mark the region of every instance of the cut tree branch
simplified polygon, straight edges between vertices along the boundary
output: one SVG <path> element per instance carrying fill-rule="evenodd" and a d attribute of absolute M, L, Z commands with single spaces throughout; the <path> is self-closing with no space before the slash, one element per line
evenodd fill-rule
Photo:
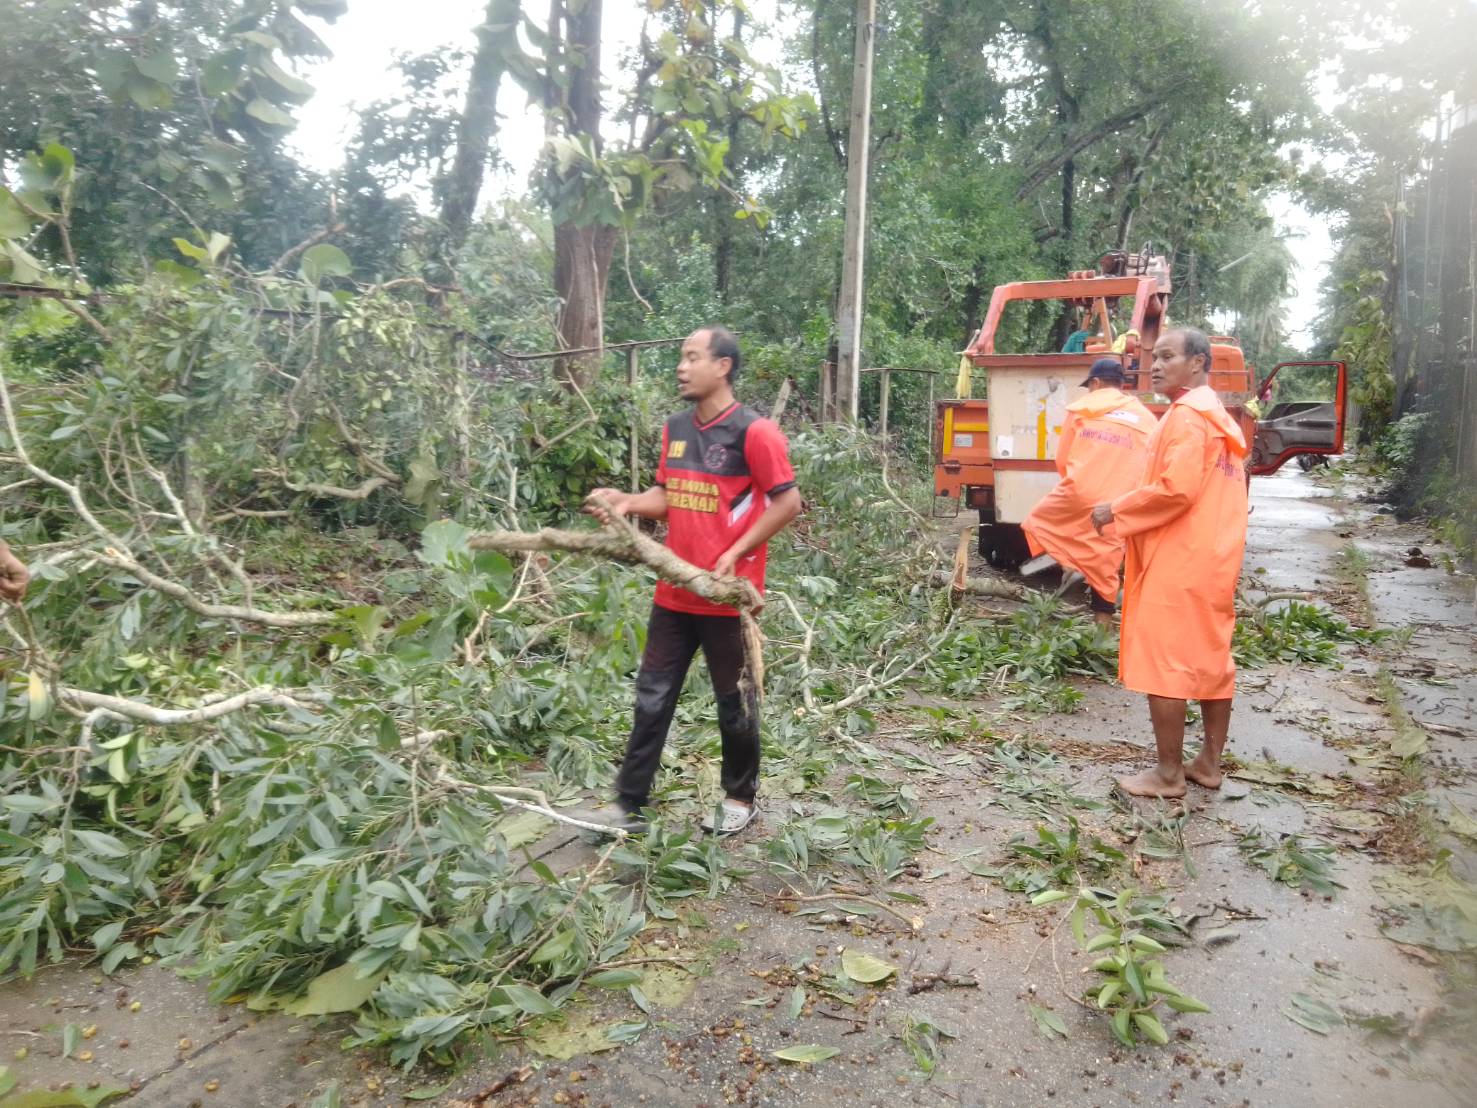
<path fill-rule="evenodd" d="M 260 686 L 232 696 L 192 708 L 161 708 L 131 699 L 63 686 L 57 689 L 58 698 L 77 707 L 88 709 L 89 716 L 121 718 L 154 725 L 169 725 L 207 722 L 251 706 L 264 704 L 293 708 L 308 708 L 312 705 L 302 697 L 312 694 L 285 691 L 269 686 Z"/>
<path fill-rule="evenodd" d="M 15 456 L 26 470 L 39 480 L 59 490 L 67 496 L 78 515 L 97 537 L 108 544 L 104 553 L 91 555 L 99 561 L 132 574 L 144 585 L 175 599 L 198 614 L 210 617 L 245 621 L 286 628 L 322 625 L 333 622 L 336 617 L 327 612 L 280 613 L 260 610 L 253 606 L 217 605 L 202 600 L 182 584 L 160 576 L 142 565 L 132 554 L 124 540 L 107 528 L 91 510 L 78 485 L 63 479 L 36 464 L 29 456 L 16 419 L 13 403 L 4 374 L 0 371 L 0 404 Z"/>
<path fill-rule="evenodd" d="M 376 491 L 391 484 L 390 480 L 383 476 L 371 476 L 352 489 L 333 485 L 310 482 L 295 483 L 279 472 L 268 470 L 254 470 L 255 473 L 276 478 L 290 491 L 353 501 L 364 501 Z"/>
<path fill-rule="evenodd" d="M 544 528 L 536 532 L 497 531 L 474 534 L 468 538 L 469 549 L 524 553 L 556 550 L 594 555 L 626 564 L 647 566 L 655 571 L 660 578 L 713 602 L 738 609 L 745 655 L 745 684 L 762 694 L 764 672 L 761 635 L 756 617 L 765 602 L 749 580 L 735 576 L 719 576 L 685 561 L 643 533 L 616 512 L 600 497 L 591 497 L 591 503 L 604 510 L 610 521 L 597 531 L 578 531 Z"/>
<path fill-rule="evenodd" d="M 578 531 L 544 528 L 536 532 L 496 531 L 472 534 L 467 541 L 470 549 L 509 552 L 560 551 L 590 554 L 626 564 L 648 566 L 663 579 L 711 601 L 756 614 L 763 606 L 762 599 L 749 581 L 738 577 L 720 577 L 685 561 L 623 519 L 612 514 L 612 523 L 594 531 Z"/>

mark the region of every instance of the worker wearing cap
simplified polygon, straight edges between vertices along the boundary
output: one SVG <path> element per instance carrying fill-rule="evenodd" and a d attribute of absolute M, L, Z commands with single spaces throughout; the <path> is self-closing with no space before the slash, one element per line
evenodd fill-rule
<path fill-rule="evenodd" d="M 1060 565 L 1074 569 L 1085 578 L 1091 591 L 1091 607 L 1099 624 L 1110 624 L 1116 605 L 1123 554 L 1123 539 L 1103 535 L 1090 524 L 1091 506 L 1110 501 L 1139 485 L 1147 455 L 1147 443 L 1157 419 L 1134 397 L 1123 392 L 1124 370 L 1118 357 L 1101 357 L 1093 363 L 1083 384 L 1090 392 L 1068 405 L 1056 453 L 1056 467 L 1062 479 L 1026 518 L 1022 524 L 1032 555 L 1047 554 Z"/>
<path fill-rule="evenodd" d="M 1147 694 L 1157 753 L 1157 766 L 1117 782 L 1130 796 L 1183 797 L 1187 779 L 1210 789 L 1221 784 L 1220 757 L 1227 740 L 1235 676 L 1230 644 L 1235 622 L 1235 599 L 1247 531 L 1246 443 L 1240 429 L 1207 383 L 1211 362 L 1210 341 L 1198 330 L 1180 328 L 1158 337 L 1152 352 L 1153 389 L 1172 401 L 1150 440 L 1148 460 L 1141 486 L 1093 509 L 1091 520 L 1099 532 L 1109 527 L 1126 541 L 1123 621 L 1120 648 L 1120 679 L 1127 688 Z M 1199 700 L 1205 731 L 1205 744 L 1192 763 L 1182 762 L 1187 700 Z"/>

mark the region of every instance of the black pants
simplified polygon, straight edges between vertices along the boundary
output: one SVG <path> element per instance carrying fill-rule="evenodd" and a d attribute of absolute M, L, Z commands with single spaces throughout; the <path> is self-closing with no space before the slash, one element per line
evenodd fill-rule
<path fill-rule="evenodd" d="M 1095 613 L 1112 613 L 1116 611 L 1116 598 L 1108 598 L 1097 593 L 1095 589 L 1089 588 L 1089 606 L 1091 611 Z"/>
<path fill-rule="evenodd" d="M 740 621 L 736 616 L 704 616 L 674 611 L 654 604 L 649 621 L 647 642 L 636 684 L 634 725 L 616 782 L 618 801 L 628 810 L 636 810 L 648 804 L 650 792 L 683 683 L 694 654 L 701 646 L 714 688 L 722 746 L 721 784 L 727 796 L 751 802 L 757 793 L 761 744 L 755 694 L 740 689 L 744 660 Z"/>

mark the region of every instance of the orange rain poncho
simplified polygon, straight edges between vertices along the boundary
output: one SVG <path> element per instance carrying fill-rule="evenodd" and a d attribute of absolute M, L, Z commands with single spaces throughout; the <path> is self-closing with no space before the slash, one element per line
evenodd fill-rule
<path fill-rule="evenodd" d="M 1235 669 L 1230 650 L 1235 621 L 1235 596 L 1245 545 L 1248 510 L 1244 436 L 1211 387 L 1199 386 L 1179 396 L 1162 419 L 1149 444 L 1149 458 L 1142 485 L 1111 503 L 1116 533 L 1126 539 L 1126 563 L 1120 651 L 1120 679 L 1129 690 L 1180 699 L 1225 699 L 1233 696 Z"/>
<path fill-rule="evenodd" d="M 1138 486 L 1143 475 L 1149 436 L 1156 425 L 1156 417 L 1135 398 L 1112 387 L 1088 393 L 1068 406 L 1056 454 L 1056 467 L 1062 479 L 1025 519 L 1022 525 L 1033 557 L 1045 551 L 1060 564 L 1080 571 L 1096 594 L 1106 599 L 1116 600 L 1124 546 L 1122 538 L 1099 535 L 1089 520 L 1093 506 L 1110 501 Z"/>

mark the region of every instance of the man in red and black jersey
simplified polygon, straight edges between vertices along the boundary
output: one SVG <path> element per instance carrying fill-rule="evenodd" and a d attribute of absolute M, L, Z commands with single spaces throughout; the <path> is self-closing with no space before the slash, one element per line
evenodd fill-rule
<path fill-rule="evenodd" d="M 684 560 L 715 573 L 746 577 L 763 594 L 767 541 L 800 513 L 801 501 L 780 428 L 736 401 L 733 387 L 742 363 L 736 338 L 723 327 L 697 329 L 683 344 L 677 377 L 680 394 L 694 406 L 667 419 L 654 486 L 639 494 L 595 489 L 615 513 L 668 521 L 667 547 Z M 664 580 L 657 585 L 645 649 L 637 681 L 634 725 L 616 783 L 616 800 L 593 814 L 594 821 L 639 829 L 685 675 L 696 650 L 701 647 L 715 689 L 722 746 L 722 786 L 726 795 L 716 816 L 706 817 L 703 827 L 725 833 L 741 830 L 752 818 L 759 777 L 760 739 L 756 696 L 741 684 L 744 655 L 737 609 L 711 602 Z M 592 505 L 587 510 L 603 519 L 605 513 Z"/>

